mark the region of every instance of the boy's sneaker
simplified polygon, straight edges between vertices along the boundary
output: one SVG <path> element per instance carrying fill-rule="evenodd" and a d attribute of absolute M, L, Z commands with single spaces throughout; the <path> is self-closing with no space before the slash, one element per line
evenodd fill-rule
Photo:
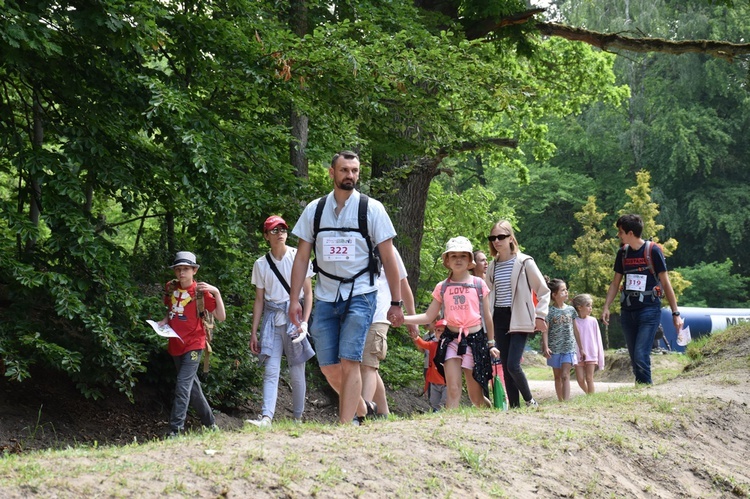
<path fill-rule="evenodd" d="M 526 407 L 533 408 L 539 408 L 539 404 L 536 402 L 534 398 L 530 399 L 532 400 L 526 401 Z"/>
<path fill-rule="evenodd" d="M 260 419 L 256 420 L 250 420 L 252 419 L 245 420 L 245 422 L 256 426 L 260 428 L 270 428 L 272 425 L 272 421 L 270 417 L 266 416 L 262 416 Z"/>
<path fill-rule="evenodd" d="M 367 412 L 364 418 L 369 419 L 374 419 L 378 417 L 378 408 L 377 404 L 373 401 L 365 401 L 365 404 L 367 408 Z"/>

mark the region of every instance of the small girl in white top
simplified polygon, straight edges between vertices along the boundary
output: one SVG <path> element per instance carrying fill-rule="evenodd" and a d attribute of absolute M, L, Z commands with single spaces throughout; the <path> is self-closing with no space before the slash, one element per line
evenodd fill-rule
<path fill-rule="evenodd" d="M 585 393 L 590 394 L 595 392 L 593 377 L 597 365 L 601 371 L 604 367 L 604 352 L 600 329 L 598 322 L 592 315 L 593 299 L 589 294 L 579 294 L 574 298 L 572 303 L 579 316 L 573 323 L 580 341 L 579 362 L 575 367 L 578 384 Z"/>

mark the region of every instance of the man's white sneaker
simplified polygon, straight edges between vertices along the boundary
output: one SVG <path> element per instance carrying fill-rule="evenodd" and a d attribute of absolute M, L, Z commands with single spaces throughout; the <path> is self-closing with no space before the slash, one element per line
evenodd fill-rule
<path fill-rule="evenodd" d="M 535 408 L 539 408 L 539 404 L 532 398 L 530 401 L 526 401 L 526 407 Z"/>
<path fill-rule="evenodd" d="M 252 419 L 245 420 L 245 422 L 256 426 L 262 428 L 270 428 L 272 424 L 272 422 L 271 418 L 267 416 L 263 416 L 261 419 L 257 420 L 250 420 Z"/>

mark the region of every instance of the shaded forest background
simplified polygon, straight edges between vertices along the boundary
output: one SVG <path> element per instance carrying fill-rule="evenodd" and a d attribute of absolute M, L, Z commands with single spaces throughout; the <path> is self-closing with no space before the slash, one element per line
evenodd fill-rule
<path fill-rule="evenodd" d="M 172 375 L 162 340 L 151 333 L 144 320 L 163 317 L 160 295 L 175 250 L 194 250 L 202 265 L 199 277 L 220 287 L 228 304 L 228 320 L 218 331 L 207 390 L 214 404 L 238 405 L 259 378 L 248 348 L 253 294 L 249 279 L 253 263 L 265 250 L 259 227 L 268 214 L 280 214 L 293 224 L 306 202 L 330 190 L 326 167 L 332 154 L 343 148 L 359 149 L 365 165 L 361 189 L 386 203 L 399 233 L 396 242 L 410 271 L 410 283 L 423 303 L 444 271 L 437 261 L 447 238 L 462 234 L 484 249 L 489 226 L 500 217 L 514 221 L 520 243 L 547 275 L 568 279 L 572 291 L 604 296 L 617 243 L 613 224 L 619 213 L 633 211 L 645 215 L 648 236 L 664 245 L 683 305 L 748 307 L 750 215 L 750 183 L 749 6 L 748 2 L 686 0 L 557 1 L 534 6 L 520 0 L 307 2 L 223 1 L 0 1 L 0 213 L 3 218 L 0 259 L 0 367 L 5 377 L 21 383 L 42 368 L 70 377 L 86 397 L 100 398 L 110 386 L 130 397 L 137 382 L 157 382 Z M 384 374 L 391 386 L 421 375 L 420 358 L 403 331 L 396 331 Z"/>

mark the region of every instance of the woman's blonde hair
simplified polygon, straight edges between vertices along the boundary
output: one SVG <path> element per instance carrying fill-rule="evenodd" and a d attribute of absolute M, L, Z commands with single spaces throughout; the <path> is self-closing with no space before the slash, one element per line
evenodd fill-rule
<path fill-rule="evenodd" d="M 500 220 L 494 224 L 491 228 L 490 233 L 497 228 L 502 229 L 508 234 L 510 235 L 510 245 L 511 253 L 515 255 L 519 252 L 518 244 L 513 228 L 509 221 L 505 220 Z M 489 250 L 490 254 L 493 258 L 497 256 L 497 252 L 492 242 L 489 242 Z"/>
<path fill-rule="evenodd" d="M 591 295 L 587 294 L 580 294 L 575 296 L 572 302 L 573 308 L 577 309 L 582 306 L 589 305 L 593 305 L 593 299 Z"/>

